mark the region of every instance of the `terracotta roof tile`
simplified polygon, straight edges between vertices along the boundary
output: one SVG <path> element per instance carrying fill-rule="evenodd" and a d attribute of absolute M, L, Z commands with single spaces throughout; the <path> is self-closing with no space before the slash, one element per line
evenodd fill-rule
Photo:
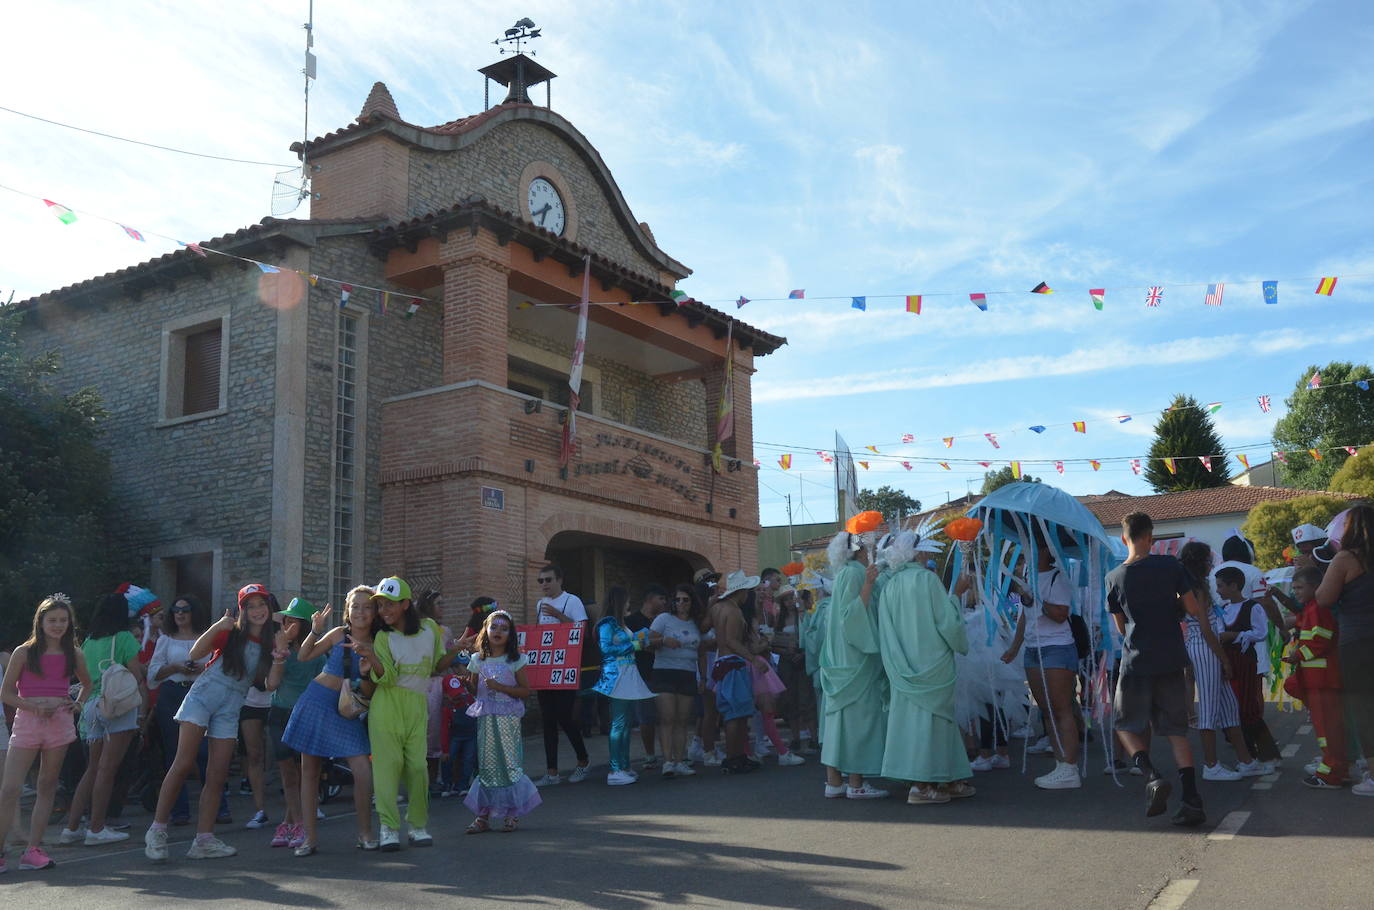
<path fill-rule="evenodd" d="M 1154 521 L 1173 520 L 1246 512 L 1263 502 L 1288 500 L 1315 494 L 1334 496 L 1354 500 L 1360 497 L 1342 493 L 1257 486 L 1228 485 L 1204 489 L 1140 496 L 1092 497 L 1077 497 L 1107 528 L 1116 525 L 1129 513 L 1139 511 L 1149 514 Z"/>

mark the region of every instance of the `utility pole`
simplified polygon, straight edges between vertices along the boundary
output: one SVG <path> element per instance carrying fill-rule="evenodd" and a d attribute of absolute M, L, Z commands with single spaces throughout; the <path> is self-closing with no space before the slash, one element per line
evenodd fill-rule
<path fill-rule="evenodd" d="M 788 554 L 790 559 L 790 557 L 794 547 L 793 532 L 792 526 L 793 522 L 792 505 L 792 498 L 790 493 L 785 495 L 787 508 L 789 536 Z"/>

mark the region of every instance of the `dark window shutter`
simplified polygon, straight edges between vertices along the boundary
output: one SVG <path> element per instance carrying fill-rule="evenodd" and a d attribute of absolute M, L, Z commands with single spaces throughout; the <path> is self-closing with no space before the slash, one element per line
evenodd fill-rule
<path fill-rule="evenodd" d="M 216 326 L 187 336 L 185 347 L 185 380 L 183 404 L 183 416 L 218 409 L 220 401 L 221 326 Z"/>

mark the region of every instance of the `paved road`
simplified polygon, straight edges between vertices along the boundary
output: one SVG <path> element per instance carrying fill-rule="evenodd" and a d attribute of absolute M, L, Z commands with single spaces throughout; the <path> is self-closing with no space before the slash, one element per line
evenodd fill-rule
<path fill-rule="evenodd" d="M 744 778 L 703 773 L 692 779 L 665 781 L 651 774 L 632 787 L 608 788 L 598 779 L 545 791 L 546 802 L 516 834 L 462 835 L 469 816 L 456 800 L 436 801 L 430 830 L 437 836 L 434 848 L 365 855 L 351 848 L 352 818 L 339 813 L 322 826 L 322 852 L 305 860 L 266 846 L 265 831 L 221 830 L 241 855 L 224 861 L 184 861 L 185 834 L 174 841 L 172 863 L 153 867 L 142 858 L 141 842 L 114 848 L 53 848 L 59 868 L 41 873 L 12 872 L 0 880 L 5 907 L 41 910 L 79 905 L 148 908 L 182 905 L 189 899 L 214 899 L 224 908 L 396 906 L 410 908 L 513 905 L 629 909 L 661 905 L 781 907 L 1024 908 L 1083 910 L 1314 907 L 1374 908 L 1374 799 L 1308 790 L 1300 785 L 1301 763 L 1315 752 L 1314 738 L 1297 714 L 1274 716 L 1276 736 L 1296 752 L 1273 781 L 1203 784 L 1209 825 L 1188 832 L 1144 816 L 1141 780 L 1091 775 L 1081 791 L 1041 792 L 1016 770 L 979 774 L 977 797 L 942 806 L 910 807 L 897 798 L 877 803 L 822 799 L 818 767 L 769 768 Z M 1048 770 L 1048 759 L 1031 757 L 1031 774 Z M 133 817 L 135 841 L 142 837 L 143 819 Z M 1094 745 L 1093 767 L 1100 767 L 1101 746 Z"/>

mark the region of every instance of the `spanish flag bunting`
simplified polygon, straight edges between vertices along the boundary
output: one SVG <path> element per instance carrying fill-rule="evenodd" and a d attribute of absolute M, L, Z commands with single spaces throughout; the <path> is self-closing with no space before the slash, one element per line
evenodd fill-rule
<path fill-rule="evenodd" d="M 922 295 L 908 295 L 906 298 L 906 311 L 913 314 L 920 315 L 922 303 Z"/>
<path fill-rule="evenodd" d="M 1046 295 L 1052 294 L 1055 292 L 1043 281 L 1037 284 L 1030 292 L 1031 293 Z"/>
<path fill-rule="evenodd" d="M 1099 311 L 1103 310 L 1105 299 L 1105 289 L 1089 289 L 1090 299 L 1095 309 Z"/>
<path fill-rule="evenodd" d="M 779 464 L 782 470 L 790 470 L 792 462 L 792 454 L 785 454 L 779 457 Z"/>
<path fill-rule="evenodd" d="M 1314 460 L 1323 460 L 1323 455 L 1317 448 L 1312 448 L 1307 451 Z"/>
<path fill-rule="evenodd" d="M 1243 466 L 1248 471 L 1250 467 L 1248 460 L 1248 456 L 1242 453 L 1237 453 L 1235 457 Z"/>
<path fill-rule="evenodd" d="M 857 464 L 866 470 L 870 470 L 870 463 L 866 461 L 858 461 Z"/>
<path fill-rule="evenodd" d="M 1096 460 L 1089 460 L 1090 465 L 1094 471 L 1099 471 L 1101 468 L 1101 462 Z"/>
<path fill-rule="evenodd" d="M 1337 277 L 1323 277 L 1320 280 L 1315 293 L 1319 295 L 1332 296 L 1337 282 Z"/>
<path fill-rule="evenodd" d="M 954 437 L 943 437 L 942 440 L 946 448 L 952 448 L 954 441 Z"/>
<path fill-rule="evenodd" d="M 1010 468 L 1014 479 L 1020 480 L 1022 476 L 1021 463 L 1018 461 L 1012 461 L 1010 464 Z"/>
<path fill-rule="evenodd" d="M 949 464 L 945 462 L 938 462 L 939 466 L 948 471 L 952 470 Z"/>
<path fill-rule="evenodd" d="M 1170 474 L 1177 474 L 1177 467 L 1174 458 L 1168 457 L 1162 458 L 1162 460 L 1166 468 Z"/>
<path fill-rule="evenodd" d="M 1201 463 L 1208 472 L 1212 472 L 1212 462 L 1210 456 L 1198 456 Z"/>
<path fill-rule="evenodd" d="M 1073 430 L 1078 433 L 1086 433 L 1086 422 L 1082 421 L 1075 421 L 1073 424 Z"/>
<path fill-rule="evenodd" d="M 1056 461 L 1055 464 L 1056 469 L 1059 474 L 1064 474 L 1064 463 L 1061 461 Z"/>
<path fill-rule="evenodd" d="M 902 461 L 900 463 L 902 467 L 909 471 L 912 470 L 912 466 L 910 462 Z"/>

